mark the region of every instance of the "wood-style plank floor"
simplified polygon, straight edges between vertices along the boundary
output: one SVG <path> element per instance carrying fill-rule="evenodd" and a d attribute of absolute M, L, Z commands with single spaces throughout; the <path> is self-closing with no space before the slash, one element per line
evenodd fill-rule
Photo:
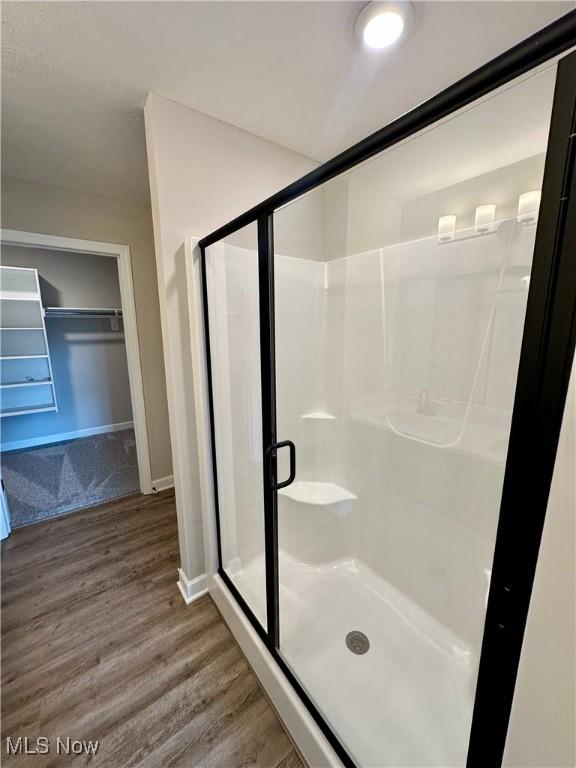
<path fill-rule="evenodd" d="M 179 559 L 174 495 L 170 491 L 152 496 L 134 496 L 13 531 L 2 547 L 2 765 L 36 768 L 65 765 L 89 765 L 98 768 L 167 768 L 179 766 L 186 768 L 302 768 L 301 761 L 237 645 L 208 595 L 186 608 L 176 586 Z M 33 741 L 40 736 L 50 737 L 50 754 L 6 756 L 6 739 L 27 736 Z M 56 755 L 56 737 L 101 742 L 95 757 Z"/>

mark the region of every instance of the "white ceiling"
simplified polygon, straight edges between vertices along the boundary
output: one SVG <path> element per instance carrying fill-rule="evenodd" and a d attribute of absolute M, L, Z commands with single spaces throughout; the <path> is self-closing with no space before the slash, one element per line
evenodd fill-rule
<path fill-rule="evenodd" d="M 2 9 L 3 117 L 3 174 L 139 203 L 149 201 L 142 109 L 148 91 L 153 91 L 318 160 L 325 160 L 575 7 L 575 2 L 505 2 L 485 0 L 460 2 L 416 2 L 414 26 L 408 38 L 394 49 L 378 54 L 364 52 L 356 45 L 352 31 L 355 16 L 362 4 L 345 2 L 5 2 Z"/>

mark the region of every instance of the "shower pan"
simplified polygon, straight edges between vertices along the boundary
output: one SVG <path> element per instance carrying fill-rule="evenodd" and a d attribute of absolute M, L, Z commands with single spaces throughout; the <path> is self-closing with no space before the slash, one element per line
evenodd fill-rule
<path fill-rule="evenodd" d="M 200 241 L 210 446 L 218 568 L 211 585 L 219 600 L 234 603 L 266 649 L 265 661 L 281 674 L 338 763 L 348 766 L 499 766 L 501 761 L 574 348 L 576 291 L 576 138 L 576 15 L 572 13 Z M 517 215 L 520 194 L 542 190 L 539 214 Z M 496 219 L 486 232 L 474 226 L 475 208 L 495 204 Z M 455 214 L 457 226 L 451 238 L 438 237 L 438 218 Z"/>

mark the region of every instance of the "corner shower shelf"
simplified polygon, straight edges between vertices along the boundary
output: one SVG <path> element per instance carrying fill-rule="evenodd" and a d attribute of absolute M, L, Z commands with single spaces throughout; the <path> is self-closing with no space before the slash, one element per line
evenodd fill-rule
<path fill-rule="evenodd" d="M 325 412 L 321 412 L 309 412 L 301 415 L 301 419 L 312 420 L 335 420 L 336 418 L 335 416 L 329 413 Z"/>
<path fill-rule="evenodd" d="M 351 511 L 352 503 L 357 500 L 357 496 L 348 490 L 336 484 L 328 482 L 296 481 L 289 486 L 278 491 L 279 494 L 299 503 L 321 506 L 331 507 L 336 515 L 341 516 Z"/>

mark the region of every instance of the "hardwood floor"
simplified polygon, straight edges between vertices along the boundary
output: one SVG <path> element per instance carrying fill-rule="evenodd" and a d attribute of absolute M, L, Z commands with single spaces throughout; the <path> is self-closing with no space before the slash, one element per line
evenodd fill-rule
<path fill-rule="evenodd" d="M 37 768 L 65 765 L 88 765 L 105 768 L 166 768 L 180 766 L 187 768 L 302 768 L 301 761 L 223 620 L 208 595 L 187 608 L 177 590 L 178 544 L 173 492 L 150 496 L 134 496 L 14 531 L 2 545 L 2 765 Z M 18 736 L 27 736 L 33 748 L 39 736 L 50 738 L 50 754 L 6 756 L 8 735 L 14 743 Z M 100 740 L 97 755 L 72 757 L 56 753 L 57 739 Z"/>

